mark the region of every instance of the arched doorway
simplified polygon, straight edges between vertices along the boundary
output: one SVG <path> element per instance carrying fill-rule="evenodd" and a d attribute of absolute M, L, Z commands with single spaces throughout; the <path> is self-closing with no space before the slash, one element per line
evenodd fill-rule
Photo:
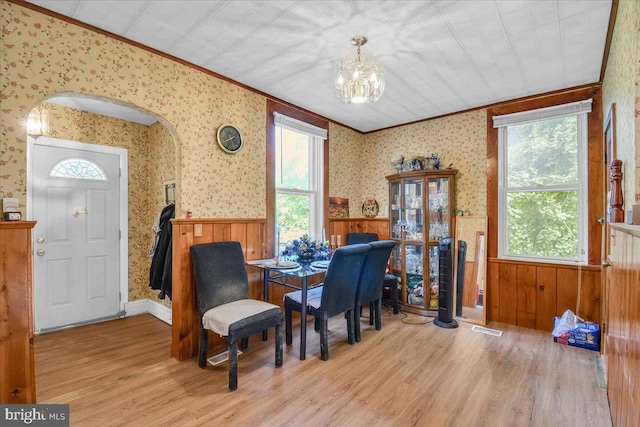
<path fill-rule="evenodd" d="M 121 233 L 125 242 L 124 251 L 128 250 L 128 256 L 121 259 L 125 271 L 120 280 L 125 283 L 121 290 L 123 303 L 120 311 L 139 313 L 145 311 L 148 304 L 155 304 L 165 309 L 156 312 L 168 314 L 163 320 L 170 321 L 170 301 L 159 301 L 154 293 L 148 286 L 148 276 L 150 260 L 149 254 L 152 238 L 152 227 L 158 213 L 167 203 L 164 183 L 172 182 L 177 184 L 175 189 L 179 190 L 178 168 L 176 146 L 176 133 L 172 125 L 156 113 L 118 100 L 92 95 L 65 92 L 49 96 L 35 108 L 43 116 L 48 117 L 47 137 L 55 144 L 55 140 L 68 140 L 105 148 L 126 150 L 128 154 L 128 186 L 122 214 L 128 225 Z M 28 218 L 37 220 L 32 200 L 33 188 L 32 151 L 28 150 L 27 184 Z M 179 204 L 180 192 L 175 190 L 175 204 Z M 37 140 L 39 135 L 30 135 Z"/>

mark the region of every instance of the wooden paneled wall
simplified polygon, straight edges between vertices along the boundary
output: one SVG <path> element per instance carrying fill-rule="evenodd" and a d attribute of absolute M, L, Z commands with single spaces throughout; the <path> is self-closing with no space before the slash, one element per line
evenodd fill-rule
<path fill-rule="evenodd" d="M 605 334 L 606 346 L 607 386 L 613 426 L 640 426 L 640 227 L 614 224 L 609 224 L 610 247 L 611 251 L 609 261 L 611 266 L 606 291 L 608 305 Z"/>
<path fill-rule="evenodd" d="M 553 316 L 561 316 L 568 308 L 587 321 L 600 323 L 600 267 L 577 266 L 511 261 L 490 258 L 488 262 L 487 293 L 487 316 L 489 320 L 535 329 L 550 331 L 554 328 Z"/>
<path fill-rule="evenodd" d="M 488 230 L 487 246 L 488 262 L 487 287 L 487 319 L 542 330 L 553 330 L 553 317 L 562 314 L 566 309 L 570 309 L 586 320 L 600 323 L 600 273 L 602 228 L 598 220 L 603 214 L 602 173 L 602 95 L 600 85 L 595 84 L 504 103 L 487 110 L 487 196 Z M 588 115 L 588 209 L 587 214 L 588 236 L 588 266 L 581 267 L 565 265 L 506 261 L 498 259 L 498 130 L 493 127 L 493 116 L 501 115 L 589 99 L 593 99 L 592 110 Z"/>
<path fill-rule="evenodd" d="M 35 221 L 0 221 L 0 404 L 36 404 L 35 372 L 34 365 L 34 320 L 32 294 L 32 249 L 31 232 L 36 223 Z"/>
<path fill-rule="evenodd" d="M 329 231 L 326 235 L 326 239 L 329 240 L 331 235 L 340 236 L 342 245 L 346 245 L 346 235 L 349 233 L 357 233 L 362 232 L 377 233 L 380 240 L 389 239 L 389 218 L 346 218 L 344 219 L 330 219 Z"/>
<path fill-rule="evenodd" d="M 196 291 L 189 248 L 194 244 L 224 241 L 239 241 L 243 249 L 246 261 L 267 258 L 266 237 L 266 219 L 173 219 L 172 265 L 172 335 L 171 356 L 181 361 L 197 355 L 199 343 L 199 311 L 196 300 Z M 254 267 L 248 267 L 250 294 L 251 298 L 262 299 L 262 277 L 259 270 Z M 223 340 L 219 337 L 210 334 L 210 347 L 222 344 Z"/>

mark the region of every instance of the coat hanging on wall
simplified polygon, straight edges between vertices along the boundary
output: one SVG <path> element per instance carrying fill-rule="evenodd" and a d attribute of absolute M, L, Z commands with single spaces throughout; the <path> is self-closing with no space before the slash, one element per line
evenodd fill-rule
<path fill-rule="evenodd" d="M 159 224 L 159 230 L 150 269 L 149 282 L 151 289 L 161 290 L 157 298 L 164 299 L 167 295 L 171 300 L 172 280 L 172 225 L 170 220 L 175 217 L 175 204 L 170 204 L 163 209 L 160 215 Z"/>

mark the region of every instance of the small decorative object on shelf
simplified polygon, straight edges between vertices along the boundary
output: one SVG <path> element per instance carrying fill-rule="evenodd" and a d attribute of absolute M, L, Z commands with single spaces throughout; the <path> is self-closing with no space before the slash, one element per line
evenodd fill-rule
<path fill-rule="evenodd" d="M 286 258 L 297 258 L 299 262 L 310 262 L 317 259 L 327 259 L 329 252 L 329 242 L 316 241 L 310 238 L 308 234 L 306 234 L 292 241 L 288 241 L 285 248 L 280 255 Z"/>
<path fill-rule="evenodd" d="M 425 157 L 414 157 L 409 161 L 408 168 L 409 171 L 413 171 L 420 170 L 424 169 L 425 161 Z"/>
<path fill-rule="evenodd" d="M 398 173 L 402 171 L 403 170 L 404 162 L 404 155 L 400 154 L 394 154 L 391 159 L 391 163 Z"/>
<path fill-rule="evenodd" d="M 440 164 L 439 155 L 436 153 L 432 153 L 430 157 L 426 159 L 425 163 L 424 164 L 424 169 L 437 170 L 441 169 L 440 168 Z"/>

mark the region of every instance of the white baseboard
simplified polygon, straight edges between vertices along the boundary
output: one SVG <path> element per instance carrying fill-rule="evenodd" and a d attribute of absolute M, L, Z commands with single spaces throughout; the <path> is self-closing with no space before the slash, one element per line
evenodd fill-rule
<path fill-rule="evenodd" d="M 148 299 L 142 299 L 125 303 L 125 317 L 128 317 L 148 313 L 154 316 L 168 324 L 171 325 L 172 321 L 172 313 L 171 309 L 155 301 Z"/>

